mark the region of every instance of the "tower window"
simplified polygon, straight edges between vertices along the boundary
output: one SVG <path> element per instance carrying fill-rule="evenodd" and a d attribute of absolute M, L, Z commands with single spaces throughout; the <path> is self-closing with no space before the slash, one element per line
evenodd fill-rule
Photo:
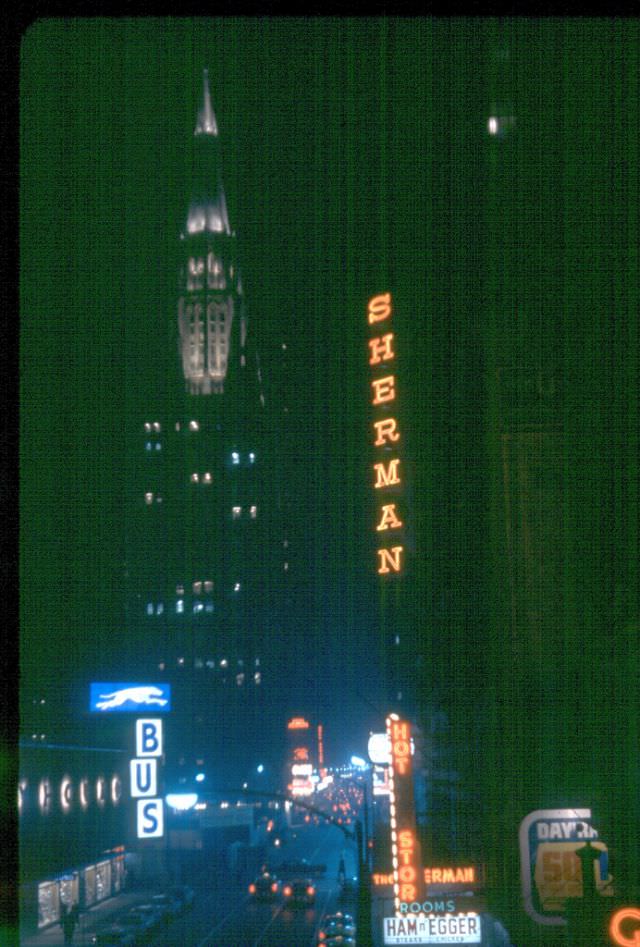
<path fill-rule="evenodd" d="M 213 582 L 210 580 L 206 580 L 204 583 L 204 591 L 207 592 L 212 592 L 213 590 Z"/>
<path fill-rule="evenodd" d="M 201 602 L 197 602 L 193 604 L 193 614 L 197 614 L 203 611 L 204 609 L 204 604 Z"/>
<path fill-rule="evenodd" d="M 234 465 L 238 465 L 240 462 L 240 456 L 238 452 L 234 451 L 231 455 L 231 460 Z"/>
<path fill-rule="evenodd" d="M 242 509 L 240 506 L 233 506 L 232 509 L 232 518 L 235 519 L 239 519 L 241 515 Z"/>
<path fill-rule="evenodd" d="M 240 582 L 236 582 L 235 584 L 234 582 L 234 592 L 236 592 L 240 591 L 241 587 L 241 583 Z"/>
<path fill-rule="evenodd" d="M 189 430 L 192 431 L 198 431 L 199 429 L 199 422 L 196 420 L 190 420 L 189 425 Z"/>
<path fill-rule="evenodd" d="M 148 433 L 152 431 L 152 426 L 150 422 L 145 422 L 144 425 L 144 431 Z"/>
<path fill-rule="evenodd" d="M 226 658 L 222 658 L 220 662 L 220 667 L 223 668 L 227 668 L 228 666 L 228 661 Z"/>
<path fill-rule="evenodd" d="M 146 442 L 145 444 L 145 448 L 147 451 L 151 451 L 152 449 L 152 443 L 150 442 Z"/>
<path fill-rule="evenodd" d="M 250 505 L 250 514 L 251 518 L 255 519 L 257 516 L 257 507 L 256 505 L 252 505 L 251 507 Z"/>
<path fill-rule="evenodd" d="M 181 595 L 185 594 L 184 593 L 184 585 L 182 584 L 177 584 L 176 587 L 176 594 Z"/>
<path fill-rule="evenodd" d="M 152 603 L 147 603 L 146 607 L 146 611 L 147 615 L 153 615 L 154 610 L 153 605 Z"/>
<path fill-rule="evenodd" d="M 156 607 L 156 615 L 160 615 L 164 612 L 164 607 L 163 603 L 158 603 Z"/>
<path fill-rule="evenodd" d="M 213 613 L 214 609 L 214 606 L 212 602 L 207 602 L 205 605 L 205 612 L 208 613 Z"/>
<path fill-rule="evenodd" d="M 244 683 L 245 678 L 245 674 L 244 673 L 240 673 L 236 675 L 236 682 L 237 686 L 242 686 Z"/>
<path fill-rule="evenodd" d="M 152 504 L 154 498 L 154 494 L 151 492 L 147 492 L 144 497 L 145 499 L 145 503 L 148 505 Z"/>
<path fill-rule="evenodd" d="M 251 452 L 249 454 L 249 461 L 252 465 L 255 461 L 255 453 Z"/>
<path fill-rule="evenodd" d="M 190 481 L 193 483 L 199 483 L 199 475 L 196 471 L 190 475 Z"/>
<path fill-rule="evenodd" d="M 201 594 L 202 590 L 202 583 L 201 581 L 197 581 L 193 583 L 192 588 L 194 594 Z"/>
<path fill-rule="evenodd" d="M 156 442 L 155 445 L 155 450 L 157 451 L 161 450 L 161 444 L 160 442 Z"/>
<path fill-rule="evenodd" d="M 257 686 L 261 683 L 261 673 L 259 672 L 255 672 L 254 675 L 254 681 Z"/>
<path fill-rule="evenodd" d="M 212 482 L 212 476 L 210 472 L 205 472 L 203 475 L 203 482 L 209 484 Z"/>
<path fill-rule="evenodd" d="M 180 614 L 184 612 L 184 602 L 182 599 L 178 599 L 176 603 L 176 613 Z"/>
<path fill-rule="evenodd" d="M 161 427 L 160 423 L 156 421 L 157 422 L 153 422 L 153 430 L 159 433 L 161 431 Z"/>

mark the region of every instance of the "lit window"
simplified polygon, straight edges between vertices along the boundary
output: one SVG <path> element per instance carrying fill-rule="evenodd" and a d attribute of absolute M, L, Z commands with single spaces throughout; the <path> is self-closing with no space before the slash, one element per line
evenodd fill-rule
<path fill-rule="evenodd" d="M 176 422 L 175 427 L 176 432 L 179 432 L 181 428 L 180 422 Z"/>
<path fill-rule="evenodd" d="M 204 606 L 202 602 L 196 602 L 193 606 L 193 613 L 195 614 L 199 613 L 204 610 Z"/>
<path fill-rule="evenodd" d="M 233 506 L 232 509 L 232 519 L 236 519 L 240 518 L 241 514 L 242 511 L 240 506 Z"/>
<path fill-rule="evenodd" d="M 245 677 L 244 673 L 240 673 L 236 675 L 236 682 L 237 686 L 242 686 L 244 683 Z"/>
<path fill-rule="evenodd" d="M 260 684 L 261 682 L 261 673 L 259 672 L 255 672 L 254 675 L 254 681 L 256 685 Z"/>
<path fill-rule="evenodd" d="M 237 664 L 239 667 L 243 667 L 244 665 L 243 659 L 238 659 Z"/>
<path fill-rule="evenodd" d="M 234 451 L 231 455 L 232 463 L 235 465 L 239 464 L 240 460 L 240 458 L 239 453 Z"/>
<path fill-rule="evenodd" d="M 147 603 L 146 608 L 146 613 L 149 615 L 153 615 L 153 611 L 154 611 L 152 603 Z"/>
<path fill-rule="evenodd" d="M 241 586 L 240 582 L 236 582 L 234 585 L 234 592 L 236 592 L 240 591 L 241 587 Z"/>
<path fill-rule="evenodd" d="M 182 599 L 178 599 L 176 603 L 176 612 L 179 613 L 183 613 L 184 611 L 184 602 Z"/>
<path fill-rule="evenodd" d="M 199 429 L 199 422 L 196 420 L 191 420 L 189 423 L 189 430 L 192 431 L 198 431 Z"/>
<path fill-rule="evenodd" d="M 150 442 L 146 442 L 145 447 L 145 448 L 147 451 L 151 451 L 152 449 L 152 443 Z"/>
<path fill-rule="evenodd" d="M 199 474 L 197 473 L 192 473 L 190 477 L 190 481 L 193 483 L 198 483 L 199 481 Z"/>
<path fill-rule="evenodd" d="M 155 446 L 155 450 L 157 451 L 161 450 L 161 444 L 160 442 L 156 442 Z"/>
<path fill-rule="evenodd" d="M 180 595 L 184 595 L 184 586 L 183 584 L 179 584 L 177 585 L 176 586 L 176 594 Z"/>
<path fill-rule="evenodd" d="M 152 429 L 152 426 L 150 422 L 145 422 L 144 427 L 145 432 L 149 433 Z"/>
<path fill-rule="evenodd" d="M 228 666 L 228 661 L 226 658 L 222 658 L 220 662 L 220 666 L 223 668 L 227 668 Z"/>
<path fill-rule="evenodd" d="M 159 422 L 154 422 L 153 427 L 154 430 L 159 433 L 161 430 L 161 426 Z"/>
<path fill-rule="evenodd" d="M 400 643 L 400 637 L 401 636 L 397 635 L 395 637 L 395 645 L 399 645 Z"/>
<path fill-rule="evenodd" d="M 284 540 L 283 542 L 283 546 L 284 548 L 288 548 L 289 544 L 289 542 L 288 540 Z"/>
<path fill-rule="evenodd" d="M 213 603 L 209 602 L 205 604 L 205 612 L 208 613 L 213 613 L 214 609 L 214 607 Z"/>
<path fill-rule="evenodd" d="M 283 566 L 284 571 L 288 571 L 289 566 L 288 563 L 289 562 L 285 562 Z"/>
<path fill-rule="evenodd" d="M 194 594 L 201 594 L 202 590 L 202 583 L 201 581 L 197 581 L 193 583 L 192 588 Z"/>
<path fill-rule="evenodd" d="M 161 615 L 164 611 L 164 607 L 163 603 L 159 603 L 156 608 L 156 613 L 157 615 Z"/>
<path fill-rule="evenodd" d="M 159 497 L 156 497 L 156 503 L 160 504 L 160 503 L 164 502 L 163 501 L 161 496 L 157 496 Z"/>
<path fill-rule="evenodd" d="M 212 481 L 212 476 L 210 472 L 205 472 L 203 476 L 203 482 L 205 483 L 209 483 L 209 485 Z"/>
<path fill-rule="evenodd" d="M 204 583 L 204 591 L 207 592 L 212 592 L 213 590 L 213 582 L 210 580 L 206 580 Z"/>
<path fill-rule="evenodd" d="M 498 121 L 496 117 L 492 116 L 488 120 L 487 126 L 489 134 L 495 135 L 498 131 Z"/>
<path fill-rule="evenodd" d="M 256 505 L 252 505 L 251 507 L 250 505 L 250 514 L 251 518 L 255 519 L 257 516 L 257 507 Z"/>
<path fill-rule="evenodd" d="M 158 665 L 159 670 L 163 671 L 164 669 L 165 671 L 166 666 L 165 662 L 160 662 Z"/>
<path fill-rule="evenodd" d="M 260 666 L 260 660 L 261 659 L 257 658 L 255 660 L 255 666 L 258 667 Z"/>
<path fill-rule="evenodd" d="M 200 658 L 196 658 L 194 662 L 194 667 L 200 669 L 203 667 L 203 660 Z"/>
<path fill-rule="evenodd" d="M 249 455 L 249 461 L 252 465 L 255 461 L 255 454 L 252 452 L 250 452 Z"/>
<path fill-rule="evenodd" d="M 153 502 L 154 495 L 152 492 L 148 492 L 146 493 L 145 494 L 145 502 L 148 506 L 149 505 Z"/>
<path fill-rule="evenodd" d="M 177 660 L 177 664 L 180 666 L 184 666 L 185 661 L 184 657 L 179 657 Z"/>
<path fill-rule="evenodd" d="M 215 661 L 210 659 L 206 661 L 206 667 L 212 669 L 215 667 Z"/>

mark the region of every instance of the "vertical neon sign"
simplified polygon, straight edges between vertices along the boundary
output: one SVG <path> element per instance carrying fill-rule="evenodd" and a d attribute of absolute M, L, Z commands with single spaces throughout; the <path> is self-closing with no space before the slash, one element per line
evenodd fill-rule
<path fill-rule="evenodd" d="M 395 911 L 398 916 L 415 915 L 419 911 L 411 911 L 411 905 L 421 905 L 424 899 L 424 875 L 420 842 L 417 834 L 413 791 L 411 749 L 411 732 L 409 722 L 401 719 L 395 714 L 390 714 L 386 721 L 387 732 L 391 749 L 390 782 L 390 812 L 393 876 L 394 900 Z"/>
<path fill-rule="evenodd" d="M 387 413 L 394 410 L 397 398 L 396 375 L 388 373 L 390 363 L 395 364 L 394 333 L 388 331 L 368 339 L 369 363 L 376 371 L 376 376 L 371 381 L 371 404 L 382 417 L 373 421 L 374 445 L 382 459 L 373 462 L 374 489 L 380 492 L 381 505 L 377 518 L 376 533 L 380 533 L 379 542 L 386 542 L 377 551 L 377 571 L 380 576 L 402 572 L 403 567 L 404 547 L 397 542 L 397 530 L 403 526 L 403 522 L 396 508 L 396 502 L 389 502 L 389 491 L 393 496 L 402 482 L 399 456 L 387 457 L 389 450 L 397 454 L 397 443 L 401 437 L 396 418 Z M 383 293 L 370 298 L 367 307 L 367 319 L 370 327 L 387 321 L 393 316 L 391 293 Z"/>

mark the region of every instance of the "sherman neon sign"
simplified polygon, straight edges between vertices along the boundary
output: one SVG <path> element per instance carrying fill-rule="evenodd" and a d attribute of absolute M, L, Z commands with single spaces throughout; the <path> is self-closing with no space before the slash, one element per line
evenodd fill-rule
<path fill-rule="evenodd" d="M 388 374 L 390 362 L 395 364 L 396 355 L 394 347 L 395 338 L 393 332 L 386 332 L 368 339 L 369 365 L 376 370 L 380 369 L 386 373 L 371 379 L 371 403 L 378 413 L 383 412 L 385 416 L 372 422 L 374 436 L 373 447 L 384 450 L 384 460 L 375 460 L 373 464 L 373 486 L 376 491 L 381 491 L 380 496 L 381 503 L 375 526 L 376 534 L 382 534 L 379 540 L 388 539 L 389 544 L 377 549 L 377 572 L 381 575 L 401 573 L 403 568 L 404 546 L 397 543 L 398 535 L 396 531 L 403 527 L 403 520 L 397 509 L 397 502 L 389 502 L 388 491 L 395 495 L 402 484 L 402 476 L 400 470 L 401 458 L 397 456 L 387 457 L 388 453 L 401 439 L 397 418 L 386 415 L 387 411 L 392 410 L 397 399 L 396 375 Z M 387 292 L 372 297 L 367 304 L 367 319 L 370 327 L 390 319 L 393 313 L 391 294 Z"/>
<path fill-rule="evenodd" d="M 387 717 L 386 724 L 391 750 L 390 783 L 390 813 L 395 914 L 399 916 L 414 911 L 414 904 L 420 912 L 424 900 L 425 887 L 420 844 L 416 831 L 415 808 L 413 796 L 410 723 L 394 714 Z"/>

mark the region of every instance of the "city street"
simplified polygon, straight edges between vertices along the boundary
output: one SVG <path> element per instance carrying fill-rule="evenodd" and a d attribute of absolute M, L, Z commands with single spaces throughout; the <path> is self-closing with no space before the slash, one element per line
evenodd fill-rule
<path fill-rule="evenodd" d="M 269 867 L 284 881 L 293 877 L 292 872 L 278 872 L 277 863 L 300 859 L 326 864 L 326 873 L 312 878 L 317 890 L 315 907 L 290 909 L 284 907 L 281 899 L 272 903 L 252 903 L 247 891 L 251 878 L 234 879 L 220 867 L 204 877 L 188 879 L 196 893 L 193 908 L 167 926 L 162 933 L 145 942 L 153 947 L 238 947 L 309 947 L 316 943 L 315 933 L 323 916 L 344 909 L 355 916 L 355 902 L 338 902 L 338 888 L 337 879 L 339 858 L 343 855 L 348 872 L 355 873 L 355 851 L 352 843 L 345 844 L 344 836 L 336 826 L 321 826 L 295 828 Z M 158 891 L 144 891 L 121 895 L 82 915 L 73 942 L 78 947 L 89 947 L 95 932 L 107 928 L 135 904 L 143 903 Z M 21 939 L 22 947 L 56 947 L 63 944 L 62 929 L 57 925 L 37 936 Z"/>

